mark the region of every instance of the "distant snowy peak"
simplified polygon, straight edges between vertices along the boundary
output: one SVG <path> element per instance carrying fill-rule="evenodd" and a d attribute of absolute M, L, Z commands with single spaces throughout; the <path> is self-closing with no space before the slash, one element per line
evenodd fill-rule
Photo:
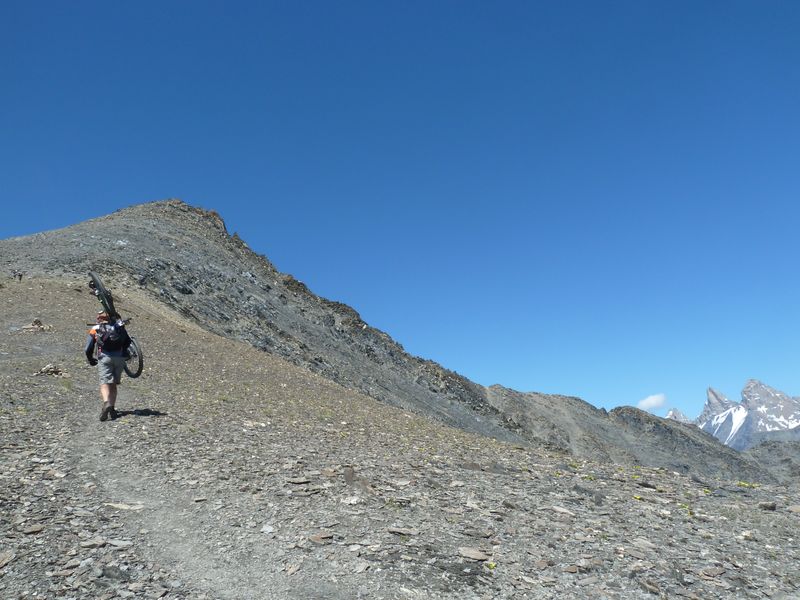
<path fill-rule="evenodd" d="M 733 403 L 713 389 L 709 388 L 704 410 L 695 422 L 700 428 L 712 434 L 725 444 L 738 450 L 743 450 L 751 446 L 759 433 L 788 430 L 800 426 L 800 398 L 793 398 L 757 380 L 749 380 L 743 389 L 741 403 Z"/>
<path fill-rule="evenodd" d="M 695 422 L 702 430 L 708 422 L 716 416 L 732 408 L 735 404 L 721 393 L 710 387 L 707 390 L 707 398 L 702 412 Z"/>
<path fill-rule="evenodd" d="M 683 423 L 692 423 L 692 421 L 683 413 L 678 409 L 673 408 L 669 410 L 666 416 L 667 419 L 671 419 Z"/>
<path fill-rule="evenodd" d="M 757 408 L 765 405 L 776 406 L 792 402 L 793 399 L 786 394 L 767 385 L 757 380 L 749 380 L 742 391 L 742 404 L 749 408 Z"/>
<path fill-rule="evenodd" d="M 758 431 L 774 431 L 794 428 L 800 425 L 800 398 L 793 398 L 784 393 L 762 383 L 756 380 L 749 380 L 742 393 L 742 405 L 758 414 L 759 422 Z"/>

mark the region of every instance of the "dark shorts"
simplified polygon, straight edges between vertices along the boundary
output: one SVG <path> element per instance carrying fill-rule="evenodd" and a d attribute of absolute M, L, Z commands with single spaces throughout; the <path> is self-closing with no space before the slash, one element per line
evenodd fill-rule
<path fill-rule="evenodd" d="M 118 357 L 101 355 L 98 362 L 98 366 L 99 380 L 100 384 L 120 384 L 123 369 L 126 362 L 125 357 Z"/>

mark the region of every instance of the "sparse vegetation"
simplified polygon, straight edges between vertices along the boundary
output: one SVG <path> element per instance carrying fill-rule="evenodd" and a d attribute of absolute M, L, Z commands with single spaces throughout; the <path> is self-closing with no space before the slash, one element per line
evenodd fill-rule
<path fill-rule="evenodd" d="M 740 480 L 740 481 L 737 482 L 737 486 L 749 489 L 757 489 L 759 486 L 760 488 L 759 484 Z"/>

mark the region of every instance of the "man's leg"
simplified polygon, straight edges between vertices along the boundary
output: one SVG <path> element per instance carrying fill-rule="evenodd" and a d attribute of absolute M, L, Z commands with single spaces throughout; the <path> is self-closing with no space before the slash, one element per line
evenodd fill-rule
<path fill-rule="evenodd" d="M 111 389 L 110 390 L 109 400 L 110 406 L 109 416 L 113 419 L 117 419 L 118 415 L 115 409 L 115 405 L 117 397 L 117 384 L 110 384 Z"/>
<path fill-rule="evenodd" d="M 100 418 L 101 421 L 105 421 L 111 415 L 113 419 L 115 414 L 114 406 L 117 396 L 117 385 L 112 383 L 111 384 L 105 383 L 100 385 L 100 389 L 103 406 Z"/>
<path fill-rule="evenodd" d="M 104 404 L 110 403 L 111 392 L 111 388 L 113 384 L 108 384 L 104 383 L 100 385 L 100 390 L 101 398 Z"/>

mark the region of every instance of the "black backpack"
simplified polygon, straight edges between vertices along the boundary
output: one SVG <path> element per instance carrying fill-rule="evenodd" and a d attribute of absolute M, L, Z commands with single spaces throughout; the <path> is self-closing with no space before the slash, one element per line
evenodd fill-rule
<path fill-rule="evenodd" d="M 131 343 L 130 338 L 124 326 L 108 324 L 102 324 L 97 331 L 97 340 L 100 347 L 101 351 L 119 351 L 127 348 Z"/>

